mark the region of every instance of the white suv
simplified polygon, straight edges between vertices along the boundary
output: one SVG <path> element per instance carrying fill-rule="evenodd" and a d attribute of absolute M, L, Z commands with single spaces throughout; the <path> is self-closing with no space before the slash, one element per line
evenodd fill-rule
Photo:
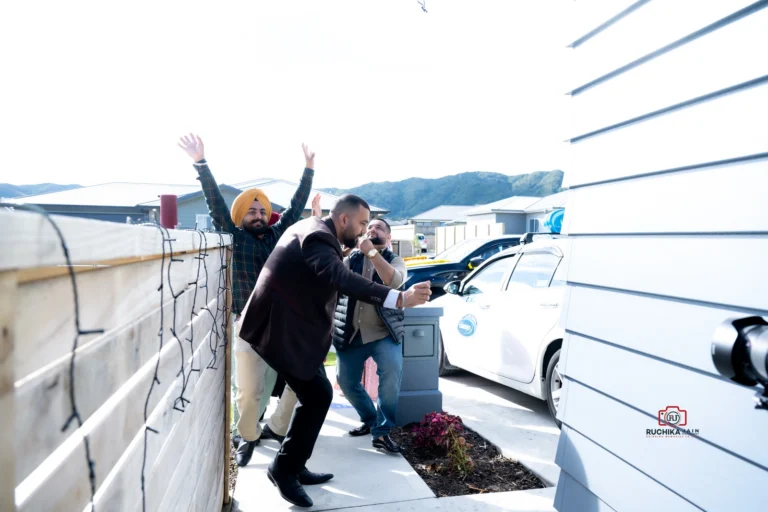
<path fill-rule="evenodd" d="M 442 376 L 448 374 L 457 367 L 547 401 L 553 419 L 556 415 L 562 384 L 558 363 L 564 334 L 559 322 L 562 302 L 564 298 L 570 240 L 552 235 L 539 235 L 530 243 L 509 249 L 490 259 L 461 281 L 455 281 L 445 286 L 446 295 L 432 301 L 432 305 L 444 307 L 444 314 L 440 321 L 441 339 L 440 368 Z"/>

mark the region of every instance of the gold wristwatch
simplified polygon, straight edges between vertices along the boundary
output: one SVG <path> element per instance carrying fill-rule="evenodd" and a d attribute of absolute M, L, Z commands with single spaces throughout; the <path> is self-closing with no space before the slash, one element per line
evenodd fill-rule
<path fill-rule="evenodd" d="M 369 259 L 373 259 L 378 253 L 378 251 L 374 248 L 373 248 L 367 252 L 366 255 Z"/>

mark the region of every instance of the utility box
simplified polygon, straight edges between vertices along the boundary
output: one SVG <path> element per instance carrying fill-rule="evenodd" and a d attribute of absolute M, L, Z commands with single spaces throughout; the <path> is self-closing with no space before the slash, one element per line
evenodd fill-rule
<path fill-rule="evenodd" d="M 439 320 L 443 313 L 443 309 L 439 307 L 431 307 L 427 305 L 405 310 L 405 334 L 402 346 L 403 354 L 403 373 L 398 405 L 396 423 L 401 426 L 414 422 L 420 422 L 428 412 L 442 411 L 442 395 L 438 388 L 439 382 L 439 343 L 440 337 Z"/>

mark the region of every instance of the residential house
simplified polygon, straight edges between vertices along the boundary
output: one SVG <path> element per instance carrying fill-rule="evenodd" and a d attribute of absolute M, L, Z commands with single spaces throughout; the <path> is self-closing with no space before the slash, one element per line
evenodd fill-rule
<path fill-rule="evenodd" d="M 468 225 L 477 224 L 504 224 L 504 234 L 521 234 L 527 232 L 526 209 L 543 198 L 538 197 L 521 196 L 514 196 L 471 209 L 465 213 Z"/>
<path fill-rule="evenodd" d="M 73 216 L 122 223 L 139 223 L 148 221 L 151 215 L 159 221 L 159 196 L 169 194 L 177 196 L 179 228 L 195 228 L 197 222 L 199 228 L 209 227 L 208 209 L 199 184 L 172 184 L 115 182 L 90 186 L 52 193 L 5 200 L 10 203 L 36 205 L 53 214 Z M 222 194 L 229 207 L 241 190 L 227 185 L 220 185 Z M 273 208 L 282 209 L 281 205 L 273 202 Z"/>
<path fill-rule="evenodd" d="M 525 209 L 526 227 L 526 232 L 533 233 L 550 231 L 544 225 L 546 220 L 550 215 L 554 211 L 565 208 L 568 196 L 568 191 L 563 191 L 558 193 L 547 196 L 529 206 Z"/>
<path fill-rule="evenodd" d="M 457 218 L 463 217 L 466 212 L 475 206 L 447 205 L 443 205 L 426 211 L 411 218 L 407 219 L 407 223 L 414 226 L 414 234 L 419 233 L 424 235 L 427 242 L 427 252 L 434 252 L 436 247 L 435 239 L 436 229 L 441 226 L 454 222 Z"/>
<path fill-rule="evenodd" d="M 53 214 L 74 216 L 121 223 L 145 223 L 153 217 L 159 221 L 160 195 L 177 195 L 178 219 L 180 229 L 213 229 L 206 202 L 199 184 L 172 184 L 115 182 L 84 187 L 52 193 L 9 199 L 5 202 L 20 204 L 34 204 Z M 262 188 L 269 198 L 274 212 L 280 212 L 289 206 L 298 184 L 284 180 L 265 178 L 241 183 L 234 186 L 223 184 L 219 186 L 228 208 L 242 190 L 251 187 Z M 327 214 L 336 202 L 337 196 L 313 189 L 302 216 L 306 218 L 311 215 L 311 201 L 315 194 L 320 193 L 323 212 Z M 372 206 L 372 217 L 386 215 L 387 210 Z"/>
<path fill-rule="evenodd" d="M 564 171 L 569 193 L 564 229 L 572 244 L 561 323 L 566 333 L 557 370 L 563 382 L 557 416 L 563 424 L 555 462 L 561 467 L 554 505 L 558 511 L 765 511 L 768 485 L 768 397 L 764 396 L 767 371 L 764 317 L 768 314 L 768 139 L 765 128 L 768 117 L 768 1 L 737 0 L 716 2 L 612 0 L 608 2 L 571 2 L 570 83 L 564 85 L 573 115 Z"/>

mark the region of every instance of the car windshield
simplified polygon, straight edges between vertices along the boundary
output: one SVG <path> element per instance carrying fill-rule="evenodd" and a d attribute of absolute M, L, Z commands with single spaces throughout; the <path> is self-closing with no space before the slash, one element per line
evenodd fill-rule
<path fill-rule="evenodd" d="M 453 262 L 459 262 L 489 240 L 485 239 L 470 239 L 458 243 L 447 249 L 441 253 L 435 256 L 435 260 L 443 260 Z"/>

